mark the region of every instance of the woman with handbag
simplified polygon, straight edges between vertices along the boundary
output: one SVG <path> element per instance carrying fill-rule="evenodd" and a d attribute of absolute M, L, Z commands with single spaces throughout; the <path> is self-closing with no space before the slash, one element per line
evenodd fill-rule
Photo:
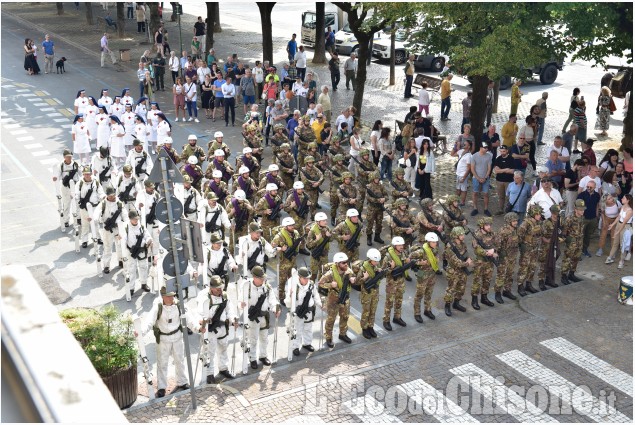
<path fill-rule="evenodd" d="M 420 190 L 420 200 L 426 198 L 433 198 L 431 183 L 431 176 L 435 171 L 435 158 L 430 148 L 430 142 L 427 138 L 423 140 L 419 153 L 417 164 L 418 164 L 416 178 L 417 180 L 416 185 Z"/>

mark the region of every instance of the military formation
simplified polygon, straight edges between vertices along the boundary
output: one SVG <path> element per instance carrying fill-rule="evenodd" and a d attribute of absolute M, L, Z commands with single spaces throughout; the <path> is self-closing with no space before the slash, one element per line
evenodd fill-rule
<path fill-rule="evenodd" d="M 461 303 L 471 276 L 471 308 L 494 307 L 490 294 L 497 303 L 522 297 L 558 285 L 555 264 L 562 250 L 564 254 L 559 282 L 565 285 L 581 280 L 574 274 L 581 255 L 584 201 L 576 200 L 574 216 L 564 219 L 557 204 L 551 208 L 551 218 L 544 221 L 540 205 L 529 205 L 526 219 L 520 224 L 515 212 L 506 213 L 503 226 L 495 231 L 491 217 L 482 217 L 471 229 L 455 194 L 437 202 L 427 198 L 414 205 L 412 188 L 399 168 L 390 182 L 383 181 L 366 148 L 356 157 L 345 155 L 338 142 L 324 155 L 319 154 L 308 116 L 301 119 L 292 142 L 298 147 L 297 162 L 283 126 L 274 126 L 272 163 L 264 167 L 262 137 L 256 128 L 245 127 L 242 153 L 230 163 L 231 152 L 219 131 L 205 148 L 199 145 L 197 135 L 190 135 L 181 153 L 173 149 L 171 136 L 159 141 L 157 151 L 167 153 L 183 176 L 183 184 L 175 184 L 175 194 L 183 206 L 183 217 L 198 223 L 202 236 L 203 262 L 190 261 L 187 270 L 198 289 L 197 294 L 171 292 L 158 280 L 159 228 L 156 212 L 159 193 L 150 177 L 154 163 L 141 142 L 135 138 L 124 165 L 118 170 L 105 147 L 96 152 L 91 166 L 80 166 L 66 149 L 53 177 L 58 193 L 61 232 L 74 231 L 75 250 L 93 248 L 99 276 L 108 275 L 115 267 L 122 268 L 126 283 L 126 300 L 131 301 L 137 287 L 149 293 L 159 286 L 161 298 L 144 317 L 141 335 L 152 329 L 157 339 L 159 379 L 157 396 L 164 396 L 169 355 L 175 358 L 178 388 L 187 388 L 182 357 L 182 331 L 201 334 L 202 383 L 212 384 L 221 379 L 232 379 L 239 368 L 244 373 L 276 362 L 278 318 L 285 309 L 288 317 L 289 361 L 303 350 L 313 352 L 313 325 L 320 319 L 320 348 L 334 348 L 334 327 L 339 317 L 337 339 L 349 345 L 348 318 L 351 312 L 351 297 L 360 292 L 362 337 L 376 338 L 375 324 L 380 292 L 386 296 L 381 320 L 384 330 L 408 326 L 402 312 L 406 285 L 415 285 L 414 321 L 424 323 L 423 316 L 435 321 L 432 298 L 433 288 L 445 271 L 447 286 L 443 299 L 446 316 L 467 310 Z M 270 329 L 274 329 L 273 358 L 268 357 Z M 369 250 L 360 258 L 364 232 Z M 187 329 L 174 317 L 187 316 Z M 330 211 L 319 202 L 330 198 Z M 113 244 L 118 261 L 113 268 Z M 537 272 L 538 290 L 532 286 Z"/>

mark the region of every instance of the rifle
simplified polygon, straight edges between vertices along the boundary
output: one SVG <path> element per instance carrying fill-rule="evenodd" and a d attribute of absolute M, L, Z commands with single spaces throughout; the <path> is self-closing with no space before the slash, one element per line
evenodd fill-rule
<path fill-rule="evenodd" d="M 493 247 L 486 244 L 476 235 L 476 232 L 472 231 L 469 229 L 472 236 L 476 242 L 480 245 L 482 249 L 487 250 L 492 249 Z M 497 267 L 499 266 L 499 259 L 492 256 L 485 256 L 485 260 L 492 263 Z"/>
<path fill-rule="evenodd" d="M 414 271 L 416 260 L 412 260 L 407 263 L 406 263 L 401 266 L 396 268 L 391 271 L 391 276 L 394 278 L 398 278 L 402 276 L 408 269 L 413 268 Z"/>
<path fill-rule="evenodd" d="M 394 216 L 389 210 L 385 210 L 386 212 L 392 219 L 398 227 L 403 228 L 411 228 L 412 226 L 408 224 L 405 223 L 399 219 Z M 414 241 L 414 230 L 413 233 L 409 234 L 404 234 L 403 238 L 411 243 Z"/>
<path fill-rule="evenodd" d="M 185 210 L 185 214 L 191 214 L 195 212 L 196 212 L 196 208 L 192 209 L 189 208 L 189 204 L 190 205 L 194 195 L 194 194 L 193 190 L 192 192 L 186 199 L 184 203 Z"/>
<path fill-rule="evenodd" d="M 314 183 L 319 182 L 316 180 L 312 180 L 305 171 L 301 168 L 299 170 L 310 183 Z M 318 195 L 323 193 L 323 191 L 319 186 L 316 188 L 318 192 Z M 311 189 L 313 189 L 312 187 Z"/>
<path fill-rule="evenodd" d="M 110 177 L 107 177 L 106 174 L 110 171 L 111 167 L 110 161 L 109 159 L 107 167 L 104 168 L 99 174 L 99 179 L 100 183 L 103 183 L 110 179 Z"/>
<path fill-rule="evenodd" d="M 240 216 L 239 214 L 236 218 L 235 225 L 236 230 L 241 229 L 244 224 L 245 224 L 247 217 L 246 218 L 247 209 L 246 207 L 241 210 Z"/>
<path fill-rule="evenodd" d="M 439 202 L 439 204 L 442 208 L 448 215 L 452 221 L 463 222 L 465 219 L 462 215 L 458 217 L 448 209 L 447 208 L 443 203 Z"/>
<path fill-rule="evenodd" d="M 396 190 L 400 192 L 407 192 L 407 185 L 405 189 L 401 189 L 397 187 L 396 182 L 395 184 L 394 180 L 391 180 L 390 183 L 392 187 Z M 404 199 L 406 199 L 408 203 L 410 203 L 410 199 L 407 195 Z"/>
<path fill-rule="evenodd" d="M 91 186 L 84 197 L 79 199 L 79 202 L 78 202 L 80 209 L 85 209 L 87 208 L 87 204 L 90 199 L 90 198 L 92 195 L 93 189 L 92 184 Z"/>
<path fill-rule="evenodd" d="M 358 160 L 358 159 L 351 155 L 350 158 L 356 162 L 362 169 L 362 170 L 366 172 L 373 171 L 372 168 L 368 168 Z"/>
<path fill-rule="evenodd" d="M 77 168 L 73 168 L 70 172 L 69 170 L 69 174 L 62 179 L 62 183 L 65 187 L 70 188 L 70 180 L 72 180 L 77 172 L 78 170 Z"/>
<path fill-rule="evenodd" d="M 378 195 L 374 192 L 368 187 L 367 186 L 366 190 L 369 196 L 375 199 L 378 199 L 385 198 L 385 196 Z M 383 203 L 379 204 L 380 203 L 376 202 L 373 201 L 374 204 L 378 204 L 380 205 L 382 210 L 385 211 L 386 211 L 386 209 Z"/>
<path fill-rule="evenodd" d="M 221 212 L 220 207 L 214 214 L 210 220 L 205 222 L 205 230 L 207 233 L 211 233 L 218 229 L 218 226 L 215 224 Z"/>
<path fill-rule="evenodd" d="M 217 275 L 221 277 L 224 277 L 226 273 L 225 270 L 225 264 L 229 257 L 228 251 L 224 251 L 226 255 L 224 255 L 221 261 L 213 271 L 212 275 Z"/>
<path fill-rule="evenodd" d="M 424 214 L 427 220 L 432 224 L 436 226 L 438 226 L 442 223 L 435 223 L 430 214 L 423 207 L 422 211 Z M 443 233 L 437 230 L 432 231 L 437 235 L 444 244 L 447 243 L 447 236 Z"/>
<path fill-rule="evenodd" d="M 135 173 L 138 177 L 139 176 L 142 174 L 148 174 L 142 168 L 147 159 L 145 152 L 142 158 L 135 166 Z"/>
<path fill-rule="evenodd" d="M 257 259 L 260 254 L 262 251 L 262 246 L 259 242 L 259 246 L 258 246 L 247 260 L 247 266 L 248 270 L 252 270 L 257 264 Z"/>
<path fill-rule="evenodd" d="M 249 310 L 246 305 L 243 309 L 243 334 L 241 342 L 241 347 L 243 350 L 243 357 L 242 372 L 244 376 L 248 373 L 249 361 L 250 346 L 249 331 L 250 326 L 249 321 Z M 244 301 L 247 303 L 250 301 L 248 299 Z"/>
<path fill-rule="evenodd" d="M 137 336 L 136 338 L 138 346 L 139 359 L 143 366 L 143 374 L 147 385 L 149 397 L 152 401 L 155 397 L 153 385 L 153 378 L 151 369 L 149 365 L 149 361 L 146 352 L 146 348 L 142 336 L 142 327 L 141 320 L 136 314 L 133 318 L 134 327 L 137 332 Z"/>
<path fill-rule="evenodd" d="M 323 237 L 321 242 L 315 248 L 311 250 L 311 257 L 317 260 L 323 255 L 324 251 L 325 248 L 330 241 L 330 238 L 324 237 Z"/>
<path fill-rule="evenodd" d="M 260 295 L 255 305 L 252 306 L 248 308 L 248 317 L 249 321 L 254 321 L 259 324 L 259 317 L 263 317 L 261 315 L 262 304 L 263 306 L 265 299 L 266 301 L 267 292 L 265 292 L 261 295 Z"/>
<path fill-rule="evenodd" d="M 454 244 L 453 242 L 449 240 L 448 245 L 459 260 L 463 261 L 467 261 L 467 257 L 461 254 L 458 249 Z M 472 274 L 472 271 L 468 269 L 467 265 L 466 267 L 462 267 L 467 276 L 468 275 Z"/>
<path fill-rule="evenodd" d="M 282 160 L 277 153 L 274 153 L 274 155 L 278 160 L 281 165 L 285 168 L 291 169 L 294 170 L 294 164 L 288 165 L 290 164 L 286 163 L 283 161 Z M 295 177 L 295 172 L 293 174 Z"/>
<path fill-rule="evenodd" d="M 307 314 L 309 313 L 310 309 L 308 306 L 311 298 L 312 296 L 313 288 L 309 287 L 308 291 L 307 291 L 301 305 L 297 306 L 295 310 L 296 315 L 302 319 L 305 320 L 307 319 Z"/>
<path fill-rule="evenodd" d="M 142 249 L 141 244 L 143 240 L 143 232 L 140 232 L 138 236 L 134 246 L 130 249 L 130 253 L 131 257 L 135 259 L 139 259 L 138 257 Z"/>
<path fill-rule="evenodd" d="M 346 302 L 349 298 L 349 295 L 350 279 L 348 275 L 345 275 L 343 279 L 342 287 L 338 295 L 338 304 L 342 305 L 346 303 Z"/>
<path fill-rule="evenodd" d="M 301 205 L 297 208 L 296 212 L 299 217 L 304 218 L 309 211 L 308 201 L 309 201 L 308 195 L 307 195 L 303 193 L 304 196 Z"/>
<path fill-rule="evenodd" d="M 218 328 L 226 322 L 220 320 L 220 318 L 225 309 L 227 304 L 226 298 L 217 308 L 214 315 L 208 323 L 208 331 L 217 334 L 218 332 Z"/>
<path fill-rule="evenodd" d="M 293 289 L 298 290 L 297 283 L 299 280 L 298 274 L 295 268 L 292 271 L 292 280 L 290 283 L 291 287 L 290 296 L 289 323 L 287 327 L 287 332 L 289 337 L 288 348 L 288 361 L 293 361 L 293 342 L 297 337 L 297 332 L 295 323 L 296 311 L 296 303 L 295 303 L 297 294 L 293 294 Z M 275 331 L 278 329 L 274 329 L 274 333 Z"/>
<path fill-rule="evenodd" d="M 384 278 L 387 275 L 388 271 L 386 270 L 382 270 L 378 272 L 376 272 L 374 277 L 370 278 L 364 283 L 364 287 L 367 292 L 369 292 L 373 289 L 377 287 L 380 280 Z"/>
<path fill-rule="evenodd" d="M 361 220 L 359 220 L 357 224 L 357 227 L 354 233 L 352 234 L 350 239 L 346 241 L 345 246 L 347 250 L 351 251 L 355 249 L 359 244 L 357 240 L 361 232 Z"/>
<path fill-rule="evenodd" d="M 271 214 L 268 215 L 268 219 L 274 221 L 279 217 L 280 212 L 282 208 L 282 202 L 276 204 L 276 205 L 272 210 Z"/>
<path fill-rule="evenodd" d="M 135 200 L 134 198 L 130 197 L 130 192 L 136 183 L 132 182 L 125 188 L 125 190 L 119 194 L 119 200 L 123 202 L 131 202 Z"/>
<path fill-rule="evenodd" d="M 104 223 L 104 229 L 107 231 L 111 232 L 112 230 L 116 225 L 117 218 L 118 218 L 122 211 L 122 207 L 119 207 L 112 216 L 109 217 Z"/>
<path fill-rule="evenodd" d="M 149 213 L 146 216 L 146 224 L 153 224 L 156 218 L 156 210 L 157 202 L 155 201 L 150 209 Z"/>
<path fill-rule="evenodd" d="M 297 253 L 298 247 L 302 239 L 301 237 L 298 237 L 293 243 L 290 247 L 286 248 L 288 249 L 283 252 L 283 257 L 288 260 L 291 260 Z"/>

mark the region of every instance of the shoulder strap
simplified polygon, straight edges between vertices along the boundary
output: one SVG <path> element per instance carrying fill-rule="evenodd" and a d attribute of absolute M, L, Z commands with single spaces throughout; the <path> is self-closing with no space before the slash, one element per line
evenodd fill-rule
<path fill-rule="evenodd" d="M 156 320 L 157 323 L 162 314 L 163 310 L 163 306 L 162 302 L 158 304 L 158 312 Z"/>

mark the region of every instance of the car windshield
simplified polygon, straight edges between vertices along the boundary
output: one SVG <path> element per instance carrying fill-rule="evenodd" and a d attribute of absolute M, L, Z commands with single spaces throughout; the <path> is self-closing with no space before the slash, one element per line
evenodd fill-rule
<path fill-rule="evenodd" d="M 397 31 L 395 35 L 395 40 L 401 42 L 407 41 L 406 40 L 406 33 L 403 31 Z"/>
<path fill-rule="evenodd" d="M 311 28 L 315 28 L 316 26 L 316 14 L 311 12 L 306 12 L 303 17 L 303 21 L 302 25 L 305 27 Z"/>
<path fill-rule="evenodd" d="M 347 23 L 343 26 L 342 31 L 350 33 L 352 32 L 348 23 Z"/>

